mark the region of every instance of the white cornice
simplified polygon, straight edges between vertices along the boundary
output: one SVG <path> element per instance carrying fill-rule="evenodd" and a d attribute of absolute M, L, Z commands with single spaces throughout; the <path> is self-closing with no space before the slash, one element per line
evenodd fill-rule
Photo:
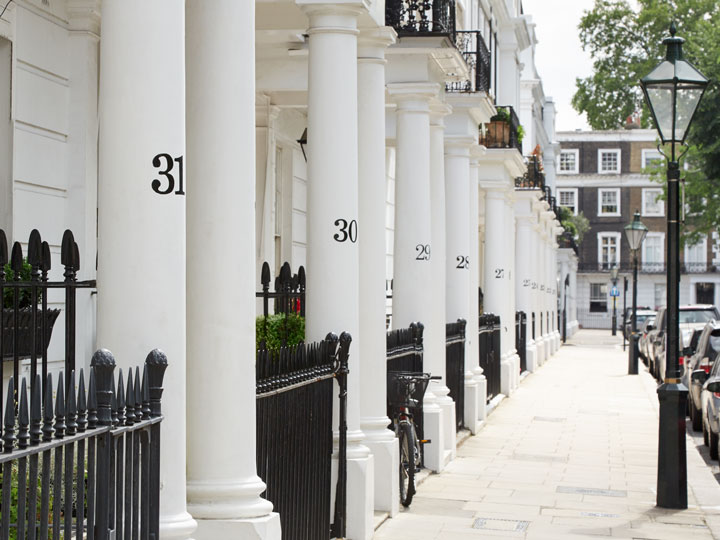
<path fill-rule="evenodd" d="M 556 137 L 559 142 L 603 142 L 608 141 L 631 142 L 654 142 L 658 139 L 657 130 L 647 129 L 638 129 L 626 130 L 589 131 L 564 131 L 556 132 Z"/>

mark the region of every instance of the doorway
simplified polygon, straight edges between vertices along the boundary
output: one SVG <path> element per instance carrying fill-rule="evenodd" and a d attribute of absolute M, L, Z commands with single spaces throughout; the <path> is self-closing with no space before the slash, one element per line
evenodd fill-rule
<path fill-rule="evenodd" d="M 715 283 L 695 283 L 696 291 L 696 304 L 708 304 L 713 305 L 715 302 Z"/>

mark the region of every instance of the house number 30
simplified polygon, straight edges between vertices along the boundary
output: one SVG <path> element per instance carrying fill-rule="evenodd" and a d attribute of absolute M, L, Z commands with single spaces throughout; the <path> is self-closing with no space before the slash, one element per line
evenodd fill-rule
<path fill-rule="evenodd" d="M 165 177 L 167 184 L 165 188 L 162 188 L 163 182 L 159 179 L 153 179 L 151 186 L 154 192 L 158 194 L 165 195 L 173 193 L 177 195 L 185 195 L 184 188 L 184 157 L 180 156 L 174 159 L 170 154 L 162 153 L 155 156 L 152 161 L 153 167 L 157 168 L 159 175 Z M 177 177 L 178 189 L 175 191 L 176 176 L 172 172 L 175 166 L 176 163 L 178 167 Z"/>

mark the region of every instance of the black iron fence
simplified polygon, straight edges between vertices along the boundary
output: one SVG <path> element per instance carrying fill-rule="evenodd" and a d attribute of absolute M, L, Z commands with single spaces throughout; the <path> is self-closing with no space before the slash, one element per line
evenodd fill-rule
<path fill-rule="evenodd" d="M 65 374 L 75 370 L 76 327 L 76 290 L 84 288 L 95 288 L 95 280 L 77 281 L 77 273 L 81 267 L 78 247 L 70 230 L 64 232 L 61 245 L 61 263 L 64 268 L 64 280 L 51 282 L 49 275 L 52 263 L 49 244 L 42 240 L 38 230 L 31 231 L 25 255 L 20 242 L 15 242 L 9 255 L 7 238 L 4 231 L 0 228 L 0 296 L 2 300 L 2 324 L 0 328 L 0 348 L 2 359 L 0 363 L 0 381 L 3 377 L 3 365 L 5 361 L 12 361 L 14 381 L 19 381 L 19 368 L 21 360 L 30 358 L 30 381 L 34 384 L 38 370 L 39 359 L 42 385 L 46 384 L 48 373 L 48 349 L 54 325 L 60 313 L 60 309 L 49 309 L 49 291 L 55 289 L 63 289 L 65 294 L 64 363 Z M 3 403 L 3 389 L 0 383 L 0 403 Z M 17 403 L 17 394 L 13 398 Z"/>
<path fill-rule="evenodd" d="M 404 328 L 388 331 L 386 336 L 387 358 L 386 368 L 388 372 L 395 371 L 423 372 L 423 360 L 424 350 L 423 339 L 424 325 L 419 322 L 411 324 L 408 328 Z M 419 400 L 418 407 L 409 409 L 413 415 L 419 439 L 423 439 L 423 402 Z M 386 395 L 391 395 L 391 383 L 390 376 L 386 374 Z M 393 410 L 388 401 L 387 407 L 388 418 L 394 418 Z"/>
<path fill-rule="evenodd" d="M 16 389 L 14 376 L 9 379 L 2 435 L 3 453 L 0 457 L 2 469 L 2 494 L 0 506 L 0 539 L 67 539 L 108 540 L 117 538 L 146 539 L 159 537 L 160 442 L 161 398 L 167 359 L 162 351 L 154 350 L 147 356 L 142 377 L 139 368 L 129 370 L 126 387 L 121 369 L 115 385 L 115 360 L 108 350 L 99 350 L 93 355 L 87 393 L 84 372 L 80 369 L 77 390 L 75 384 L 75 372 L 71 371 L 66 385 L 61 371 L 57 385 L 53 386 L 52 375 L 48 374 L 43 399 L 39 372 L 29 393 L 25 378 Z M 12 398 L 19 389 L 19 402 Z"/>
<path fill-rule="evenodd" d="M 476 30 L 473 31 L 456 31 L 456 46 L 461 52 L 469 69 L 469 78 L 465 80 L 450 82 L 446 84 L 446 91 L 456 93 L 490 92 L 491 78 L 491 56 L 480 31 Z"/>
<path fill-rule="evenodd" d="M 616 265 L 621 273 L 629 273 L 633 271 L 633 263 L 630 261 L 617 264 L 614 262 L 583 262 L 578 264 L 578 272 L 589 273 L 608 273 Z M 716 273 L 719 271 L 718 266 L 708 263 L 684 262 L 680 264 L 680 270 L 682 274 L 709 273 Z M 646 274 L 665 274 L 667 267 L 665 263 L 659 263 L 642 261 L 638 263 L 638 272 Z"/>
<path fill-rule="evenodd" d="M 446 34 L 450 36 L 453 42 L 456 29 L 455 6 L 455 0 L 426 0 L 419 2 L 415 0 L 385 0 L 385 15 L 386 25 L 393 27 L 401 38 L 416 35 Z"/>
<path fill-rule="evenodd" d="M 516 326 L 515 339 L 515 346 L 520 359 L 520 373 L 527 371 L 527 314 L 523 311 L 517 311 L 515 321 Z"/>
<path fill-rule="evenodd" d="M 456 427 L 457 431 L 461 430 L 464 426 L 464 400 L 465 344 L 466 320 L 460 319 L 456 322 L 446 324 L 446 383 L 449 389 L 449 395 L 455 401 L 456 419 Z"/>
<path fill-rule="evenodd" d="M 291 319 L 291 315 L 298 315 L 301 319 L 305 317 L 306 276 L 304 267 L 300 266 L 297 273 L 293 275 L 289 263 L 285 262 L 282 266 L 279 274 L 274 281 L 274 291 L 270 293 L 271 274 L 269 264 L 265 261 L 262 266 L 261 277 L 262 291 L 256 293 L 256 298 L 261 298 L 263 303 L 263 311 L 261 325 L 258 329 L 260 334 L 258 345 L 258 349 L 264 349 L 271 345 L 267 343 L 268 336 L 273 333 L 269 326 L 278 325 L 279 345 L 283 347 L 287 346 L 293 332 L 304 327 L 301 322 Z M 280 321 L 272 321 L 269 307 L 271 299 L 273 303 L 273 313 L 282 316 Z"/>
<path fill-rule="evenodd" d="M 483 369 L 487 384 L 487 400 L 488 402 L 501 392 L 501 367 L 500 362 L 501 358 L 500 337 L 500 316 L 490 313 L 486 313 L 479 316 L 479 333 L 478 337 L 479 349 L 479 365 Z"/>
<path fill-rule="evenodd" d="M 257 461 L 258 473 L 266 485 L 265 498 L 272 502 L 280 517 L 284 540 L 316 540 L 345 537 L 346 520 L 347 450 L 347 382 L 350 335 L 342 332 L 340 338 L 330 333 L 322 342 L 272 350 L 258 350 L 256 362 L 256 411 Z M 337 380 L 339 388 L 339 442 L 336 450 L 338 476 L 335 491 L 335 504 L 331 523 L 333 431 L 333 379 Z"/>
<path fill-rule="evenodd" d="M 491 121 L 485 125 L 480 135 L 480 144 L 488 148 L 515 148 L 522 153 L 521 139 L 519 135 L 520 122 L 512 106 L 497 106 L 498 115 L 492 117 Z"/>

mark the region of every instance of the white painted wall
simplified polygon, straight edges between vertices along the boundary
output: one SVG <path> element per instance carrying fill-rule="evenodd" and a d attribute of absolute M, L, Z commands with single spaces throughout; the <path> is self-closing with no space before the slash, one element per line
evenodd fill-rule
<path fill-rule="evenodd" d="M 12 49 L 10 41 L 0 37 L 0 229 L 4 230 L 7 235 L 12 235 L 11 227 L 12 223 L 12 141 L 11 94 L 12 84 L 11 57 Z"/>

